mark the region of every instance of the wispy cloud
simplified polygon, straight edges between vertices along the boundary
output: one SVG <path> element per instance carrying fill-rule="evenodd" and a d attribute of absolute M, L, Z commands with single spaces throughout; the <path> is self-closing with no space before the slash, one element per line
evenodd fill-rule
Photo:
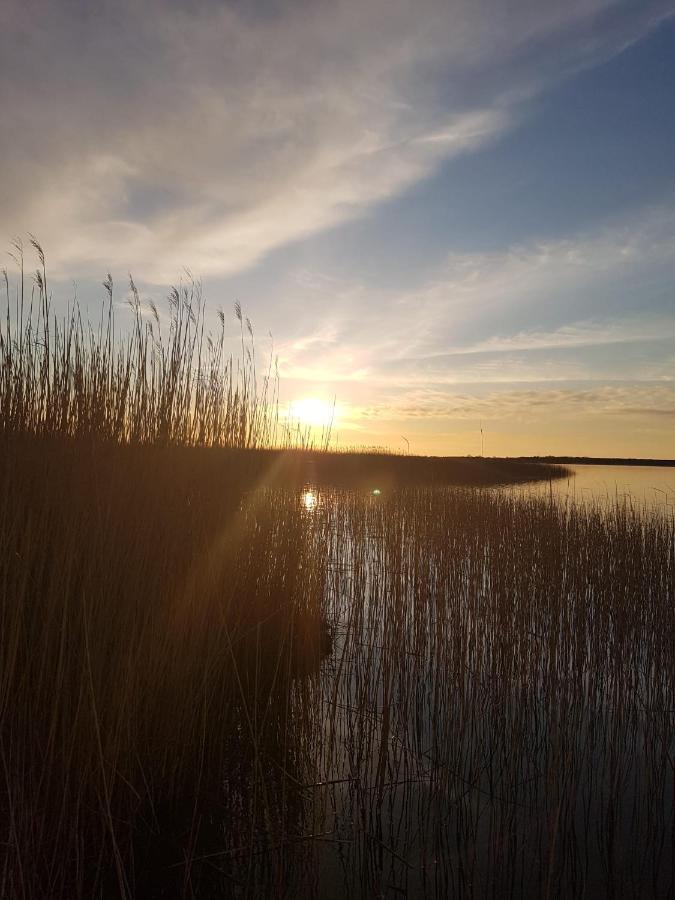
<path fill-rule="evenodd" d="M 550 331 L 521 331 L 514 334 L 493 336 L 469 346 L 458 348 L 453 351 L 456 355 L 495 353 L 506 353 L 516 351 L 529 351 L 586 348 L 620 344 L 675 340 L 675 320 L 671 317 L 642 316 L 601 322 L 591 320 L 572 323 Z"/>
<path fill-rule="evenodd" d="M 390 384 L 573 381 L 608 379 L 666 380 L 675 378 L 672 350 L 675 333 L 671 287 L 654 289 L 654 273 L 660 269 L 675 276 L 675 215 L 669 210 L 649 209 L 622 221 L 559 241 L 518 246 L 501 253 L 452 254 L 446 265 L 414 290 L 395 292 L 300 273 L 294 287 L 283 288 L 300 294 L 305 315 L 293 326 L 302 329 L 295 339 L 280 343 L 282 370 L 291 377 L 343 381 L 367 373 L 369 390 Z M 622 346 L 622 354 L 609 351 Z"/>
<path fill-rule="evenodd" d="M 53 269 L 69 275 L 111 267 L 131 268 L 150 279 L 166 281 L 185 263 L 201 274 L 237 272 L 281 245 L 358 216 L 429 175 L 444 158 L 475 149 L 503 133 L 522 112 L 522 103 L 554 79 L 617 51 L 653 26 L 669 5 L 653 0 L 619 21 L 611 15 L 620 4 L 604 0 L 573 0 L 565 4 L 535 4 L 522 0 L 486 6 L 462 2 L 383 0 L 231 6 L 202 1 L 187 8 L 171 2 L 127 3 L 95 5 L 9 2 L 0 39 L 3 167 L 0 176 L 3 233 L 36 230 L 48 248 Z"/>
<path fill-rule="evenodd" d="M 647 320 L 635 325 L 644 313 L 643 283 L 651 281 L 658 267 L 675 265 L 675 214 L 668 208 L 644 210 L 625 221 L 612 223 L 590 233 L 580 233 L 563 240 L 533 243 L 513 247 L 505 252 L 452 254 L 443 270 L 415 296 L 418 341 L 425 345 L 442 344 L 442 350 L 466 351 L 508 349 L 621 341 L 630 337 L 650 339 L 656 329 L 667 328 L 665 333 L 672 333 L 672 322 Z M 506 335 L 502 325 L 507 319 L 511 328 L 526 319 L 530 327 Z M 598 310 L 603 321 L 594 323 L 580 318 L 590 310 Z M 544 323 L 551 323 L 557 327 L 542 329 Z M 439 321 L 445 322 L 446 330 L 439 329 Z M 474 334 L 482 335 L 478 340 L 471 339 Z M 631 293 L 627 279 L 633 280 Z"/>
<path fill-rule="evenodd" d="M 557 419 L 577 419 L 581 416 L 619 416 L 648 417 L 654 415 L 675 416 L 675 388 L 663 385 L 626 386 L 597 386 L 590 388 L 570 388 L 490 391 L 482 394 L 463 392 L 449 394 L 443 391 L 426 389 L 407 392 L 395 406 L 390 403 L 380 406 L 364 407 L 360 412 L 364 418 L 378 419 L 399 418 L 470 419 L 481 419 L 493 421 L 514 420 L 543 422 L 553 417 Z"/>

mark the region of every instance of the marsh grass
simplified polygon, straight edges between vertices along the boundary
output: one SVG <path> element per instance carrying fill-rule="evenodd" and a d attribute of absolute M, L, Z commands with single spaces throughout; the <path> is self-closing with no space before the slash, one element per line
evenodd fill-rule
<path fill-rule="evenodd" d="M 243 502 L 226 469 L 194 472 L 187 459 L 162 449 L 104 446 L 93 451 L 66 443 L 46 448 L 30 440 L 2 442 L 3 499 L 0 532 L 3 554 L 0 564 L 2 649 L 0 679 L 3 792 L 4 896 L 95 896 L 112 871 L 114 893 L 136 896 L 144 858 L 133 865 L 132 846 L 157 831 L 165 836 L 173 809 L 179 835 L 197 812 L 207 784 L 222 780 L 223 749 L 236 744 L 241 765 L 251 760 L 280 738 L 290 716 L 288 686 L 302 664 L 312 672 L 321 631 L 322 566 L 296 497 L 260 489 Z M 264 813 L 268 782 L 257 800 L 256 813 Z M 293 752 L 290 739 L 275 751 L 284 758 Z"/>
<path fill-rule="evenodd" d="M 342 840 L 342 891 L 358 895 L 543 897 L 576 896 L 669 897 L 673 891 L 675 716 L 675 531 L 672 517 L 639 514 L 627 504 L 592 509 L 478 491 L 412 490 L 365 502 L 355 499 L 335 513 L 336 542 L 331 571 L 331 617 L 337 624 L 335 668 L 321 696 L 328 723 L 319 752 L 321 777 L 337 784 L 315 789 L 334 835 Z"/>
<path fill-rule="evenodd" d="M 49 288 L 44 250 L 33 237 L 30 243 L 39 267 L 27 275 L 23 244 L 17 240 L 12 253 L 19 274 L 14 279 L 3 269 L 5 309 L 0 318 L 0 428 L 7 434 L 129 445 L 193 447 L 258 452 L 257 456 L 234 454 L 222 459 L 233 470 L 255 467 L 283 485 L 308 479 L 337 486 L 386 488 L 413 483 L 444 484 L 489 484 L 544 480 L 567 475 L 565 468 L 524 461 L 485 460 L 477 458 L 437 459 L 394 455 L 379 448 L 330 454 L 332 423 L 316 429 L 280 414 L 278 365 L 272 349 L 261 373 L 252 326 L 237 302 L 234 307 L 238 330 L 235 341 L 227 333 L 225 312 L 217 310 L 217 332 L 209 331 L 201 284 L 186 272 L 186 281 L 172 287 L 167 298 L 168 314 L 161 313 L 152 299 L 143 300 L 131 276 L 124 302 L 117 301 L 110 273 L 104 281 L 99 319 L 89 320 L 75 297 L 61 315 L 54 310 Z"/>
<path fill-rule="evenodd" d="M 192 458 L 161 448 L 110 447 L 87 457 L 66 444 L 48 453 L 31 441 L 3 448 L 2 668 L 3 888 L 6 896 L 377 896 L 670 896 L 673 888 L 674 633 L 675 537 L 672 517 L 641 516 L 626 506 L 602 510 L 464 489 L 407 489 L 380 496 L 316 489 L 317 504 L 306 510 L 296 491 L 251 486 L 243 501 L 220 466 L 195 471 Z M 46 482 L 35 482 L 38 464 Z"/>
<path fill-rule="evenodd" d="M 271 449 L 297 440 L 278 428 L 273 370 L 258 378 L 249 328 L 238 309 L 242 359 L 225 357 L 225 337 L 203 338 L 203 301 L 193 282 L 173 293 L 168 334 L 158 335 L 160 315 L 147 319 L 132 285 L 133 332 L 116 338 L 112 284 L 107 280 L 105 313 L 96 329 L 84 323 L 76 307 L 61 321 L 53 317 L 43 268 L 28 298 L 23 277 L 7 295 L 9 308 L 0 335 L 0 896 L 15 898 L 452 896 L 499 897 L 670 897 L 673 892 L 675 716 L 675 529 L 674 518 L 616 503 L 597 508 L 456 485 L 487 485 L 557 474 L 532 463 L 513 468 L 496 461 L 435 462 L 372 454 L 366 457 Z"/>
<path fill-rule="evenodd" d="M 307 430 L 279 420 L 276 363 L 272 352 L 262 374 L 257 363 L 251 322 L 235 303 L 240 342 L 239 353 L 230 352 L 224 311 L 218 310 L 218 331 L 208 332 L 202 286 L 187 273 L 187 280 L 171 288 L 168 298 L 168 316 L 161 315 L 154 301 L 143 302 L 131 277 L 126 300 L 129 311 L 122 329 L 117 323 L 121 313 L 110 274 L 103 283 L 104 296 L 98 321 L 93 323 L 84 316 L 76 298 L 62 316 L 53 311 L 44 254 L 38 241 L 30 239 L 39 264 L 31 279 L 26 275 L 23 246 L 16 241 L 13 255 L 19 272 L 16 280 L 3 270 L 6 310 L 0 324 L 0 415 L 5 431 L 90 438 L 120 443 L 167 444 L 247 448 L 306 443 Z"/>

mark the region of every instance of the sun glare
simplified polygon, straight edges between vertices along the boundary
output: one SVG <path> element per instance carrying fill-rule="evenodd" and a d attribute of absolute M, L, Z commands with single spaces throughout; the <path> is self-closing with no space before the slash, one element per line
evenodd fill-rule
<path fill-rule="evenodd" d="M 314 427 L 323 427 L 331 425 L 334 421 L 335 417 L 335 410 L 333 404 L 316 397 L 306 397 L 293 402 L 290 407 L 289 414 L 290 419 Z"/>
<path fill-rule="evenodd" d="M 310 490 L 305 490 L 302 495 L 302 503 L 304 507 L 307 511 L 312 512 L 316 508 L 318 501 L 317 495 L 314 491 Z"/>

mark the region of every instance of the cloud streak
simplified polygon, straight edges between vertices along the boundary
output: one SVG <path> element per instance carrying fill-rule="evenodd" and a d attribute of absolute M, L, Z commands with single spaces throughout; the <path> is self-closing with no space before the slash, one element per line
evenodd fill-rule
<path fill-rule="evenodd" d="M 35 230 L 48 249 L 54 273 L 70 276 L 109 268 L 135 269 L 150 280 L 167 281 L 183 263 L 203 275 L 239 272 L 275 248 L 359 216 L 431 174 L 442 160 L 476 149 L 499 136 L 522 114 L 522 104 L 554 79 L 617 51 L 652 27 L 668 5 L 652 1 L 618 23 L 611 0 L 573 0 L 567 4 L 435 2 L 415 3 L 382 0 L 235 6 L 201 1 L 187 9 L 171 2 L 82 4 L 73 3 L 10 2 L 0 40 L 3 168 L 0 180 L 5 235 Z"/>
<path fill-rule="evenodd" d="M 563 388 L 555 389 L 491 391 L 482 395 L 462 392 L 450 395 L 439 390 L 422 390 L 410 392 L 396 405 L 377 406 L 363 409 L 362 417 L 368 419 L 411 418 L 471 420 L 482 419 L 493 421 L 514 420 L 543 422 L 549 419 L 577 419 L 581 416 L 616 416 L 649 417 L 655 415 L 670 417 L 675 416 L 675 387 L 655 385 L 642 386 L 619 386 L 598 386 L 580 389 Z"/>
<path fill-rule="evenodd" d="M 386 292 L 361 285 L 300 275 L 295 287 L 286 284 L 284 292 L 296 291 L 302 299 L 308 330 L 281 344 L 282 372 L 296 378 L 349 380 L 352 373 L 368 373 L 369 385 L 393 383 L 582 380 L 596 377 L 654 379 L 675 377 L 671 353 L 675 332 L 670 289 L 656 302 L 651 287 L 657 269 L 675 274 L 675 217 L 669 210 L 651 209 L 611 226 L 560 241 L 519 246 L 502 253 L 453 254 L 445 266 L 417 288 L 406 292 Z M 622 356 L 611 350 L 623 346 Z"/>

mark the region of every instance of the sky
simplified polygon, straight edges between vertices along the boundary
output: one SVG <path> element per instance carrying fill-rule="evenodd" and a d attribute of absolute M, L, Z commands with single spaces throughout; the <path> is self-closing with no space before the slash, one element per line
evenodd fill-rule
<path fill-rule="evenodd" d="M 202 280 L 210 315 L 239 301 L 255 327 L 258 352 L 278 354 L 282 401 L 309 418 L 334 407 L 334 446 L 380 446 L 422 454 L 553 455 L 675 457 L 675 2 L 596 0 L 413 0 L 129 2 L 5 0 L 0 38 L 0 246 L 33 232 L 44 246 L 56 305 L 74 295 L 94 309 L 103 295 L 101 279 L 111 271 L 122 310 L 128 274 L 158 306 L 186 267 Z"/>

